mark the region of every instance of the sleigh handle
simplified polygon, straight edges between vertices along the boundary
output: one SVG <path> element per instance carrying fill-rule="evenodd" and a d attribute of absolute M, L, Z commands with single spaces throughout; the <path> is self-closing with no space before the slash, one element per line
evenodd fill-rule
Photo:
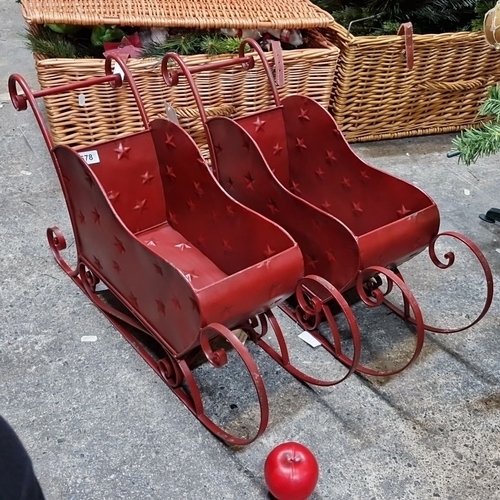
<path fill-rule="evenodd" d="M 246 70 L 254 68 L 255 62 L 253 55 L 245 56 L 245 46 L 248 45 L 258 56 L 261 60 L 268 79 L 276 106 L 280 106 L 281 102 L 271 68 L 260 45 L 254 39 L 246 38 L 241 43 L 239 49 L 238 57 L 232 59 L 188 67 L 182 58 L 176 53 L 170 52 L 165 55 L 162 61 L 162 75 L 165 82 L 168 86 L 174 86 L 178 84 L 180 74 L 185 77 L 192 91 L 200 113 L 200 118 L 204 126 L 207 122 L 207 118 L 202 99 L 195 81 L 191 76 L 197 73 L 215 70 L 236 65 L 240 65 Z M 173 59 L 178 65 L 179 69 L 173 70 L 169 68 L 169 63 Z"/>
<path fill-rule="evenodd" d="M 112 88 L 118 88 L 122 86 L 124 80 L 128 82 L 141 116 L 145 129 L 149 129 L 149 123 L 146 111 L 133 77 L 124 60 L 114 55 L 107 55 L 105 63 L 105 76 L 89 78 L 85 80 L 57 86 L 36 91 L 32 91 L 25 78 L 18 74 L 13 74 L 9 77 L 8 84 L 9 93 L 12 104 L 17 111 L 22 111 L 26 110 L 29 103 L 42 134 L 51 155 L 54 147 L 54 145 L 51 135 L 46 126 L 37 103 L 37 99 L 43 97 L 52 96 L 73 90 L 81 89 L 104 83 L 109 83 Z M 112 60 L 119 66 L 124 76 L 124 78 L 120 74 L 112 72 Z M 18 94 L 18 85 L 23 92 Z"/>

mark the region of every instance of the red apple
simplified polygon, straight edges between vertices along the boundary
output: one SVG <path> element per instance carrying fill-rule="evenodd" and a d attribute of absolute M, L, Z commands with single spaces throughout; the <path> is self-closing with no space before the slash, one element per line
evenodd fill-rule
<path fill-rule="evenodd" d="M 296 442 L 288 442 L 280 445 L 273 449 L 266 459 L 264 467 L 264 477 L 269 490 L 276 500 L 306 500 L 313 492 L 316 486 L 319 475 L 319 467 L 316 459 L 312 452 L 306 447 Z"/>

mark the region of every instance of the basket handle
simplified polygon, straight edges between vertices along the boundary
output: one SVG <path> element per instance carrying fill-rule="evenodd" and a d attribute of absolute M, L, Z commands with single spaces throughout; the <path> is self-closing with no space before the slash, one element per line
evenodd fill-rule
<path fill-rule="evenodd" d="M 433 82 L 426 82 L 418 84 L 418 87 L 424 90 L 435 92 L 442 92 L 465 91 L 484 87 L 486 84 L 486 79 L 482 78 L 475 78 L 477 79 L 465 80 L 460 80 L 452 82 L 443 82 L 439 81 Z"/>
<path fill-rule="evenodd" d="M 396 35 L 404 35 L 405 41 L 405 49 L 403 50 L 403 54 L 406 59 L 407 67 L 410 71 L 413 67 L 414 63 L 414 50 L 413 31 L 413 27 L 411 22 L 406 22 L 401 25 Z"/>
<path fill-rule="evenodd" d="M 32 91 L 25 78 L 18 74 L 12 74 L 9 78 L 8 83 L 9 95 L 14 108 L 18 111 L 22 111 L 26 110 L 29 104 L 41 131 L 43 137 L 51 155 L 54 147 L 54 145 L 51 135 L 46 126 L 37 103 L 37 99 L 43 97 L 52 96 L 73 90 L 85 88 L 104 83 L 109 83 L 112 88 L 118 88 L 122 86 L 124 79 L 128 82 L 137 104 L 145 129 L 149 129 L 147 113 L 134 80 L 124 60 L 114 55 L 107 55 L 105 63 L 105 76 L 89 78 L 85 80 L 52 87 L 36 91 Z M 118 64 L 125 78 L 122 78 L 121 74 L 113 73 L 111 66 L 112 61 Z M 18 94 L 18 85 L 23 92 Z"/>

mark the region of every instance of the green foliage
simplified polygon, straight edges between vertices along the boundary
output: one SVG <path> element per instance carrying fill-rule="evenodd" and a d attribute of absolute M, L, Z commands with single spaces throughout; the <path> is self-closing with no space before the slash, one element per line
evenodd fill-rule
<path fill-rule="evenodd" d="M 142 53 L 142 57 L 161 57 L 168 52 L 175 52 L 181 55 L 190 55 L 200 53 L 201 35 L 193 33 L 187 32 L 185 33 L 180 33 L 168 38 L 162 42 L 156 42 L 152 41 L 145 45 Z"/>
<path fill-rule="evenodd" d="M 36 33 L 26 30 L 24 34 L 25 42 L 28 49 L 35 53 L 48 58 L 76 58 L 81 57 L 80 49 L 77 45 L 73 43 L 65 37 L 47 28 L 40 28 L 40 30 Z"/>
<path fill-rule="evenodd" d="M 115 41 L 119 41 L 126 35 L 124 31 L 114 26 L 103 26 L 97 26 L 92 29 L 91 38 L 91 42 L 94 47 L 102 47 L 104 43 L 109 42 Z"/>
<path fill-rule="evenodd" d="M 45 24 L 44 26 L 48 28 L 57 33 L 64 35 L 74 35 L 79 32 L 82 28 L 82 26 L 77 26 L 65 24 Z"/>
<path fill-rule="evenodd" d="M 476 29 L 481 29 L 484 13 L 495 5 L 495 0 L 312 0 L 319 6 L 332 13 L 336 20 L 338 22 L 347 28 L 350 22 L 364 18 L 371 18 L 361 22 L 353 24 L 351 31 L 354 35 L 394 34 L 402 22 L 412 21 L 415 33 L 437 33 Z"/>
<path fill-rule="evenodd" d="M 241 39 L 237 38 L 229 37 L 219 34 L 206 34 L 202 39 L 200 45 L 201 52 L 211 56 L 223 54 L 234 54 L 238 53 L 241 42 Z"/>
<path fill-rule="evenodd" d="M 500 83 L 489 89 L 488 97 L 479 110 L 478 114 L 481 116 L 490 117 L 490 120 L 480 127 L 468 129 L 461 132 L 452 142 L 459 155 L 459 160 L 468 165 L 477 161 L 480 157 L 492 155 L 500 151 Z"/>
<path fill-rule="evenodd" d="M 204 31 L 199 31 L 195 32 L 182 32 L 168 38 L 163 42 L 150 42 L 143 48 L 142 57 L 152 57 L 157 58 L 161 57 L 168 52 L 175 52 L 181 55 L 208 54 L 208 55 L 231 54 L 237 53 L 241 42 L 241 40 L 237 38 L 228 37 L 222 34 Z"/>

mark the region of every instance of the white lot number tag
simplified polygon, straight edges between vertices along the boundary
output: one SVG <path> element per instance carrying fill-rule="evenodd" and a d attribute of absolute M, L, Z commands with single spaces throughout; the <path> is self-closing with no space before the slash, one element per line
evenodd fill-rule
<path fill-rule="evenodd" d="M 78 153 L 84 160 L 88 165 L 100 163 L 100 160 L 99 155 L 97 150 L 92 150 L 90 151 L 80 152 Z"/>
<path fill-rule="evenodd" d="M 314 348 L 321 346 L 321 343 L 312 335 L 308 332 L 307 331 L 303 331 L 302 333 L 298 335 L 299 338 Z"/>

